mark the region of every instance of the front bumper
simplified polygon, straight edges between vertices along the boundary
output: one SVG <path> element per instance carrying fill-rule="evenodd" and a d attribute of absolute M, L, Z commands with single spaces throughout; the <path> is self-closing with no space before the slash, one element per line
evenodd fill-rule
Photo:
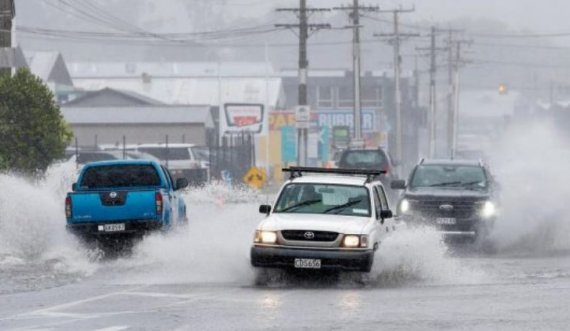
<path fill-rule="evenodd" d="M 113 222 L 73 223 L 68 223 L 66 227 L 68 231 L 76 235 L 84 237 L 107 237 L 130 236 L 143 235 L 149 232 L 162 229 L 164 225 L 162 222 L 154 220 L 145 220 L 143 221 L 119 221 Z M 102 231 L 100 228 L 106 224 L 116 224 L 121 223 L 125 224 L 125 231 L 108 232 Z"/>
<path fill-rule="evenodd" d="M 294 262 L 296 258 L 321 259 L 321 269 L 331 269 L 351 271 L 370 271 L 374 257 L 374 250 L 331 250 L 269 246 L 253 246 L 251 249 L 251 264 L 255 267 L 278 268 L 294 268 Z"/>
<path fill-rule="evenodd" d="M 476 239 L 482 235 L 487 235 L 493 227 L 495 222 L 495 218 L 485 219 L 480 217 L 458 218 L 456 220 L 456 224 L 437 224 L 437 216 L 404 215 L 396 216 L 396 220 L 403 221 L 410 226 L 432 226 L 446 239 L 454 240 L 455 239 L 461 240 L 462 239 Z M 441 215 L 444 219 L 448 215 Z"/>

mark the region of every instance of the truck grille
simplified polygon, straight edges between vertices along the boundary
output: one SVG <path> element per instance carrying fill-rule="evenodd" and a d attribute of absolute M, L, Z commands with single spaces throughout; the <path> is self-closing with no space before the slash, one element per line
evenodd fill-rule
<path fill-rule="evenodd" d="M 479 210 L 481 201 L 475 200 L 436 199 L 438 200 L 420 200 L 410 201 L 410 206 L 412 210 L 426 217 L 451 217 L 460 219 L 463 218 L 469 218 L 475 215 Z"/>
<path fill-rule="evenodd" d="M 284 230 L 280 232 L 284 239 L 288 240 L 297 241 L 327 242 L 331 242 L 336 240 L 339 234 L 335 232 L 320 231 L 302 230 Z"/>

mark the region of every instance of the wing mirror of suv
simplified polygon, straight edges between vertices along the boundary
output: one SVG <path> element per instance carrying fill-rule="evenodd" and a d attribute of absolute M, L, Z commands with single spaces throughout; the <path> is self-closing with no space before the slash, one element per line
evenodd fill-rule
<path fill-rule="evenodd" d="M 390 185 L 392 189 L 401 190 L 406 189 L 406 181 L 404 180 L 395 180 L 391 181 Z"/>
<path fill-rule="evenodd" d="M 383 210 L 380 212 L 380 216 L 382 220 L 387 219 L 389 219 L 393 217 L 393 212 L 390 210 Z"/>
<path fill-rule="evenodd" d="M 176 180 L 175 189 L 176 190 L 180 190 L 185 188 L 188 187 L 189 183 L 187 179 L 185 178 L 179 178 Z"/>
<path fill-rule="evenodd" d="M 72 186 L 72 191 L 75 191 L 73 192 L 77 191 L 78 185 L 77 183 L 73 183 Z"/>
<path fill-rule="evenodd" d="M 259 208 L 259 213 L 269 215 L 269 214 L 271 211 L 271 206 L 269 205 L 260 205 Z"/>

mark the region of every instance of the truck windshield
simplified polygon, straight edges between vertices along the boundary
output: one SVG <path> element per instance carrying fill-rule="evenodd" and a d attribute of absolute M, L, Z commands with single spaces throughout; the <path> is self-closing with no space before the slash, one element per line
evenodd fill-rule
<path fill-rule="evenodd" d="M 87 168 L 80 183 L 80 187 L 90 189 L 108 188 L 135 187 L 160 186 L 161 182 L 160 178 L 154 166 L 150 165 L 110 165 L 106 166 L 98 166 Z"/>
<path fill-rule="evenodd" d="M 487 179 L 483 168 L 479 166 L 461 165 L 422 165 L 417 167 L 411 181 L 410 188 L 423 188 L 427 187 L 434 188 L 450 188 L 473 189 L 483 189 L 487 188 Z"/>
<path fill-rule="evenodd" d="M 142 147 L 137 150 L 141 152 L 147 153 L 161 160 L 191 160 L 190 152 L 188 147 L 168 147 L 170 148 L 162 147 Z"/>
<path fill-rule="evenodd" d="M 332 214 L 368 217 L 370 216 L 370 201 L 368 191 L 365 187 L 361 186 L 338 185 L 303 183 L 294 183 L 286 186 L 283 190 L 277 202 L 275 210 L 276 213 L 297 213 L 320 214 Z"/>

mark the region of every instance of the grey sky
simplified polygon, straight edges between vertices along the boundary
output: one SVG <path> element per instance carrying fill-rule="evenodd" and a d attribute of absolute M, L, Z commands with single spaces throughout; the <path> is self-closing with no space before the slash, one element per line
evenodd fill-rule
<path fill-rule="evenodd" d="M 506 23 L 515 30 L 533 30 L 539 32 L 570 31 L 570 21 L 568 17 L 570 10 L 570 1 L 566 0 L 418 0 L 414 1 L 408 0 L 398 0 L 366 1 L 362 0 L 362 4 L 378 5 L 384 8 L 393 8 L 401 5 L 407 7 L 416 5 L 416 12 L 405 20 L 440 22 L 461 19 L 467 17 L 475 18 L 482 17 L 500 20 Z M 247 0 L 232 0 L 231 3 L 237 6 L 249 4 L 262 7 L 266 10 L 277 5 L 284 5 L 293 6 L 298 5 L 299 0 L 273 0 L 269 1 Z M 310 6 L 325 6 L 329 7 L 351 2 L 352 1 L 322 0 L 307 0 Z"/>

